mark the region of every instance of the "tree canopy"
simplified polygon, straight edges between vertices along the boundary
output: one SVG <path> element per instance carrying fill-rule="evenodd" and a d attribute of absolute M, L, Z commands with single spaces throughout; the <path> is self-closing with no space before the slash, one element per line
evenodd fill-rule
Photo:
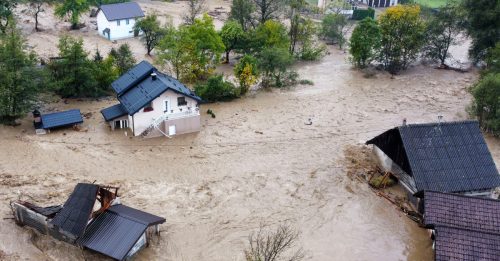
<path fill-rule="evenodd" d="M 79 23 L 79 21 L 81 14 L 89 10 L 90 8 L 90 3 L 86 0 L 62 0 L 62 2 L 56 6 L 55 11 L 55 13 L 58 17 L 63 18 L 67 16 L 69 16 L 71 24 L 71 28 L 74 29 L 78 29 Z"/>
<path fill-rule="evenodd" d="M 157 18 L 158 17 L 154 14 L 148 16 L 136 22 L 134 26 L 134 30 L 142 31 L 143 35 L 141 38 L 145 46 L 147 51 L 147 55 L 151 55 L 151 52 L 166 33 L 166 29 L 161 27 L 160 23 Z"/>
<path fill-rule="evenodd" d="M 368 65 L 373 60 L 377 57 L 377 53 L 379 49 L 381 36 L 379 27 L 376 21 L 368 17 L 359 22 L 353 31 L 350 39 L 349 46 L 349 52 L 351 57 L 351 61 L 354 65 L 354 66 L 362 68 Z"/>

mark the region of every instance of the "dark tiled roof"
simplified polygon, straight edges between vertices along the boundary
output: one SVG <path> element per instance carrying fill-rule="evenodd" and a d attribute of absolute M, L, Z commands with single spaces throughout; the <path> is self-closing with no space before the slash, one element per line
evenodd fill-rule
<path fill-rule="evenodd" d="M 48 114 L 45 114 L 41 115 L 42 124 L 44 129 L 48 129 L 60 127 L 69 126 L 76 124 L 82 123 L 83 122 L 83 118 L 82 117 L 79 109 L 74 109 L 66 111 L 52 113 Z"/>
<path fill-rule="evenodd" d="M 479 128 L 477 121 L 465 121 L 461 122 L 454 122 L 423 124 L 415 124 L 399 127 L 388 131 L 367 142 L 367 144 L 375 144 L 406 172 L 413 177 L 418 191 L 429 190 L 448 192 L 459 192 L 485 190 L 500 186 L 500 176 Z"/>
<path fill-rule="evenodd" d="M 50 223 L 56 226 L 61 230 L 62 230 L 76 238 L 80 237 L 84 231 L 90 218 L 91 214 L 96 198 L 98 190 L 98 186 L 94 184 L 78 183 L 74 190 L 64 205 L 63 208 Z"/>
<path fill-rule="evenodd" d="M 119 215 L 135 221 L 144 224 L 148 226 L 164 223 L 166 219 L 137 209 L 136 209 L 120 204 L 118 205 L 114 205 L 107 210 L 114 213 L 115 213 Z"/>
<path fill-rule="evenodd" d="M 436 226 L 444 226 L 460 228 L 481 231 L 485 232 L 500 233 L 500 200 L 491 199 L 453 194 L 428 191 L 424 191 L 424 224 L 429 227 Z"/>
<path fill-rule="evenodd" d="M 169 89 L 173 91 L 184 95 L 200 102 L 201 98 L 197 96 L 188 88 L 181 83 L 177 79 L 157 71 L 152 65 L 145 61 L 142 61 L 128 72 L 112 83 L 112 87 L 118 93 L 118 99 L 129 115 L 133 115 L 142 108 L 156 98 Z M 153 80 L 151 76 L 152 71 L 157 74 L 157 79 Z"/>
<path fill-rule="evenodd" d="M 120 3 L 104 5 L 100 5 L 100 10 L 102 10 L 105 16 L 108 21 L 131 18 L 140 17 L 144 17 L 144 13 L 138 4 L 134 2 L 128 2 L 124 3 Z"/>
<path fill-rule="evenodd" d="M 436 228 L 435 249 L 435 261 L 442 261 L 459 260 L 470 261 L 496 261 L 500 260 L 500 235 L 498 234 L 487 233 L 449 227 L 440 226 Z"/>
<path fill-rule="evenodd" d="M 111 85 L 114 91 L 119 95 L 123 94 L 126 91 L 132 87 L 137 84 L 152 73 L 155 68 L 147 61 L 142 61 L 129 70 L 128 72 L 122 75 L 117 79 Z"/>
<path fill-rule="evenodd" d="M 118 260 L 122 260 L 126 258 L 128 253 L 132 248 L 148 226 L 155 224 L 163 223 L 165 219 L 122 205 L 114 205 L 96 218 L 89 226 L 83 237 L 79 239 L 78 244 L 95 251 L 109 256 Z"/>
<path fill-rule="evenodd" d="M 110 121 L 117 118 L 128 114 L 124 107 L 120 104 L 116 104 L 116 105 L 111 106 L 100 111 L 106 121 Z"/>

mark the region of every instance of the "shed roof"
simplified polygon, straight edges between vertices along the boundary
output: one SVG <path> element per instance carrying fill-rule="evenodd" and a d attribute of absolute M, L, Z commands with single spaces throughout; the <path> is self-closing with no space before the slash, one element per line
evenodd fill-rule
<path fill-rule="evenodd" d="M 124 260 L 129 252 L 149 225 L 163 223 L 165 219 L 145 212 L 122 205 L 114 205 L 96 218 L 89 226 L 83 237 L 79 239 L 78 243 L 85 247 L 106 255 L 118 260 Z"/>
<path fill-rule="evenodd" d="M 194 92 L 174 78 L 170 76 L 160 72 L 154 67 L 146 61 L 142 61 L 127 72 L 114 82 L 111 84 L 117 95 L 120 102 L 129 115 L 133 115 L 142 108 L 166 91 L 171 90 L 191 98 L 197 101 L 201 101 L 200 97 L 196 96 Z M 154 71 L 157 75 L 155 80 L 150 76 Z"/>
<path fill-rule="evenodd" d="M 478 121 L 460 121 L 456 122 L 417 124 L 398 127 L 387 131 L 367 142 L 367 144 L 374 144 L 379 148 L 415 180 L 417 191 L 430 190 L 446 192 L 459 192 L 485 190 L 500 186 L 500 176 L 480 130 Z"/>
<path fill-rule="evenodd" d="M 436 232 L 435 243 L 435 252 L 436 260 L 482 260 L 486 261 L 495 260 L 500 260 L 500 200 L 491 199 L 429 191 L 424 191 L 424 225 L 429 228 L 433 228 Z"/>
<path fill-rule="evenodd" d="M 110 21 L 129 18 L 144 17 L 144 14 L 140 6 L 135 2 L 126 2 L 124 3 L 117 3 L 113 4 L 101 5 L 100 8 L 104 14 L 107 20 Z"/>
<path fill-rule="evenodd" d="M 84 232 L 91 215 L 98 191 L 98 185 L 85 183 L 78 183 L 75 187 L 72 193 L 68 199 L 64 204 L 62 210 L 49 222 L 51 223 L 75 238 L 75 239 L 81 236 Z"/>
<path fill-rule="evenodd" d="M 119 103 L 109 107 L 102 110 L 101 109 L 101 113 L 106 121 L 110 121 L 117 118 L 128 114 L 124 107 Z"/>
<path fill-rule="evenodd" d="M 83 118 L 82 117 L 79 109 L 73 109 L 71 110 L 70 110 L 41 115 L 41 119 L 43 128 L 46 129 L 56 128 L 60 127 L 69 126 L 76 124 L 82 123 L 83 122 Z"/>
<path fill-rule="evenodd" d="M 429 191 L 424 191 L 424 223 L 427 227 L 444 226 L 460 228 L 492 233 L 500 233 L 500 200 L 477 197 Z"/>

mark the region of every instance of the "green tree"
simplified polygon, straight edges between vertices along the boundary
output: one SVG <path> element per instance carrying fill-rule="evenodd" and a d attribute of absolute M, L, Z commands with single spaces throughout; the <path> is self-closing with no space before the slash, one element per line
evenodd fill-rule
<path fill-rule="evenodd" d="M 258 62 L 259 68 L 263 73 L 263 79 L 262 83 L 264 87 L 275 85 L 273 86 L 279 87 L 283 86 L 284 81 L 289 67 L 293 64 L 293 56 L 289 52 L 287 47 L 283 48 L 275 47 L 268 47 L 261 51 L 258 58 Z"/>
<path fill-rule="evenodd" d="M 224 101 L 228 101 L 237 98 L 239 95 L 237 88 L 230 82 L 224 80 L 222 75 L 213 75 L 208 78 L 207 83 L 198 83 L 195 87 L 195 93 L 205 101 L 209 102 Z"/>
<path fill-rule="evenodd" d="M 188 11 L 183 17 L 184 23 L 187 24 L 193 24 L 195 21 L 196 17 L 203 13 L 206 8 L 206 0 L 187 0 L 188 4 Z"/>
<path fill-rule="evenodd" d="M 426 43 L 423 50 L 425 56 L 431 59 L 440 61 L 442 67 L 446 67 L 446 59 L 450 57 L 449 50 L 450 46 L 458 44 L 458 35 L 461 31 L 461 18 L 456 7 L 451 4 L 448 4 L 440 9 L 434 16 L 431 16 L 427 22 L 425 35 Z"/>
<path fill-rule="evenodd" d="M 486 58 L 486 63 L 487 65 L 484 71 L 487 73 L 500 73 L 500 42 L 496 44 L 495 48 L 489 49 L 488 54 Z"/>
<path fill-rule="evenodd" d="M 258 17 L 258 19 L 261 24 L 266 22 L 266 21 L 274 19 L 278 19 L 281 13 L 285 6 L 285 1 L 283 0 L 252 0 L 254 4 L 256 7 L 256 14 Z"/>
<path fill-rule="evenodd" d="M 379 60 L 384 66 L 386 70 L 393 74 L 398 72 L 407 68 L 409 64 L 416 59 L 424 43 L 424 35 L 425 25 L 420 16 L 420 10 L 419 6 L 396 5 L 398 6 L 389 7 L 378 19 L 381 33 L 381 44 Z"/>
<path fill-rule="evenodd" d="M 225 47 L 226 57 L 226 63 L 229 63 L 229 55 L 232 50 L 236 49 L 245 38 L 245 32 L 244 32 L 242 27 L 237 21 L 233 20 L 228 20 L 224 25 L 221 30 L 220 35 L 223 43 Z"/>
<path fill-rule="evenodd" d="M 254 57 L 249 55 L 245 55 L 239 61 L 234 68 L 234 73 L 239 81 L 240 87 L 240 93 L 241 95 L 245 94 L 248 90 L 250 86 L 256 83 L 259 76 L 259 70 L 257 66 L 257 59 Z"/>
<path fill-rule="evenodd" d="M 143 41 L 147 51 L 147 55 L 150 55 L 152 50 L 153 50 L 161 39 L 166 33 L 166 29 L 162 28 L 155 14 L 147 16 L 144 18 L 136 22 L 134 26 L 134 30 L 143 31 L 142 41 Z"/>
<path fill-rule="evenodd" d="M 168 33 L 160 43 L 158 62 L 162 65 L 169 63 L 175 70 L 177 77 L 187 82 L 193 82 L 199 80 L 203 80 L 213 73 L 222 53 L 225 47 L 220 36 L 215 29 L 212 18 L 205 14 L 201 19 L 196 19 L 193 25 L 181 25 L 177 31 L 175 28 L 169 28 Z"/>
<path fill-rule="evenodd" d="M 255 31 L 255 35 L 254 39 L 256 47 L 257 52 L 262 49 L 271 47 L 282 48 L 288 49 L 290 44 L 289 39 L 287 28 L 281 23 L 277 21 L 273 20 L 268 20 L 258 26 Z"/>
<path fill-rule="evenodd" d="M 298 45 L 300 46 L 298 52 L 293 53 L 299 58 L 303 60 L 317 60 L 321 58 L 325 55 L 326 51 L 326 47 L 324 44 L 317 42 L 317 37 L 319 30 L 317 24 L 309 18 L 302 18 L 298 25 L 298 29 L 297 36 L 295 40 Z"/>
<path fill-rule="evenodd" d="M 469 51 L 469 55 L 477 61 L 483 60 L 488 51 L 488 49 L 493 48 L 500 38 L 500 20 L 499 16 L 500 12 L 500 1 L 482 0 L 463 0 L 462 3 L 466 19 L 465 27 L 469 36 L 472 38 L 472 43 Z"/>
<path fill-rule="evenodd" d="M 125 44 L 120 45 L 118 49 L 116 51 L 113 47 L 108 55 L 112 57 L 112 63 L 116 68 L 119 76 L 125 73 L 135 66 L 136 62 L 135 58 L 134 58 L 129 46 L 126 42 Z"/>
<path fill-rule="evenodd" d="M 32 52 L 28 52 L 24 49 L 25 42 L 16 26 L 15 22 L 11 21 L 5 30 L 5 34 L 0 40 L 0 121 L 9 124 L 14 124 L 15 120 L 25 115 L 31 108 L 42 86 L 44 86 L 39 69 L 36 68 L 36 55 Z"/>
<path fill-rule="evenodd" d="M 352 35 L 350 39 L 349 46 L 350 59 L 355 67 L 363 68 L 369 64 L 376 58 L 378 50 L 380 46 L 381 35 L 380 37 L 380 30 L 376 21 L 368 17 L 359 22 L 357 26 L 353 29 Z"/>
<path fill-rule="evenodd" d="M 321 32 L 324 38 L 331 43 L 338 43 L 341 49 L 346 41 L 345 37 L 347 24 L 348 24 L 347 18 L 341 14 L 334 13 L 323 16 L 322 23 Z"/>
<path fill-rule="evenodd" d="M 90 8 L 90 3 L 86 0 L 62 0 L 62 3 L 58 4 L 55 9 L 55 13 L 58 17 L 63 18 L 67 16 L 71 17 L 70 18 L 71 24 L 71 29 L 78 29 L 79 25 L 79 19 L 82 13 L 87 12 Z"/>
<path fill-rule="evenodd" d="M 18 0 L 0 0 L 0 31 L 1 31 L 3 35 L 6 31 L 9 24 L 13 19 L 12 18 L 14 8 L 17 6 Z"/>
<path fill-rule="evenodd" d="M 115 60 L 111 55 L 104 59 L 100 55 L 97 50 L 94 57 L 94 61 L 92 65 L 93 72 L 93 76 L 95 80 L 97 85 L 96 89 L 103 93 L 110 90 L 111 83 L 119 77 L 119 69 L 115 67 Z"/>
<path fill-rule="evenodd" d="M 231 9 L 229 17 L 230 19 L 238 21 L 244 30 L 247 30 L 253 23 L 252 14 L 255 10 L 255 6 L 252 2 L 252 0 L 233 0 L 232 2 Z"/>
<path fill-rule="evenodd" d="M 480 79 L 480 81 L 472 87 L 471 92 L 474 98 L 472 109 L 474 114 L 478 117 L 479 121 L 483 128 L 497 135 L 500 135 L 500 73 L 489 73 Z"/>
<path fill-rule="evenodd" d="M 49 67 L 51 70 L 53 79 L 56 81 L 56 92 L 63 97 L 97 97 L 104 94 L 103 90 L 98 88 L 98 84 L 94 76 L 94 69 L 93 62 L 88 59 L 88 55 L 83 48 L 83 41 L 81 38 L 77 39 L 69 36 L 62 36 L 59 40 L 58 49 L 59 47 L 59 58 L 50 63 Z"/>
<path fill-rule="evenodd" d="M 29 3 L 29 8 L 30 12 L 33 16 L 35 20 L 35 30 L 38 31 L 39 31 L 38 24 L 39 26 L 39 23 L 38 18 L 40 13 L 45 12 L 44 6 L 49 5 L 50 5 L 56 2 L 56 0 L 30 0 Z"/>

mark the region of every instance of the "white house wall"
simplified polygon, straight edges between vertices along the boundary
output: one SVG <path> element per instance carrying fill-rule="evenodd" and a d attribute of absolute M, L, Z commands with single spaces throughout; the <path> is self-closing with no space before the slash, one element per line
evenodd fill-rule
<path fill-rule="evenodd" d="M 109 27 L 110 31 L 110 40 L 124 39 L 127 38 L 134 37 L 134 30 L 133 28 L 135 24 L 136 20 L 135 18 L 129 18 L 129 25 L 126 24 L 126 19 L 120 19 L 120 26 L 117 25 L 117 20 L 112 21 L 108 21 L 102 11 L 99 11 L 97 17 L 98 32 L 101 37 L 108 38 L 107 34 L 103 34 L 103 30 Z"/>
<path fill-rule="evenodd" d="M 129 117 L 129 124 L 130 124 L 135 136 L 139 135 L 150 126 L 154 119 L 156 119 L 160 117 L 166 113 L 178 113 L 187 111 L 189 106 L 193 111 L 197 105 L 197 101 L 191 98 L 175 92 L 170 89 L 162 94 L 152 102 L 153 111 L 144 112 L 144 108 L 138 111 L 133 117 Z M 187 105 L 181 106 L 177 106 L 177 97 L 185 97 Z M 168 112 L 165 112 L 165 100 L 169 100 L 169 105 Z"/>

